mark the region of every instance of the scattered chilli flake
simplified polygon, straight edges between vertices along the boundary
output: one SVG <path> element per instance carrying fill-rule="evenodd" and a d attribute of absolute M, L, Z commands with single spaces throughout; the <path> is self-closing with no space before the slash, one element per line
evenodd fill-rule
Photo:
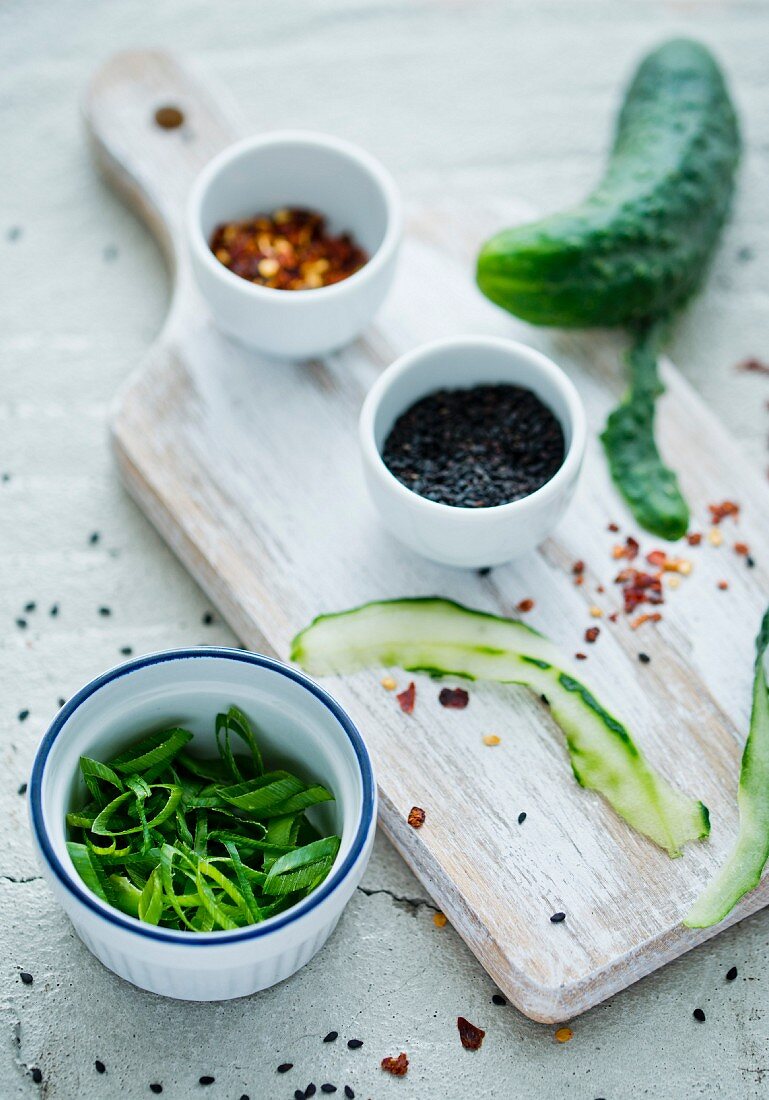
<path fill-rule="evenodd" d="M 581 652 L 577 652 L 576 654 L 575 652 L 575 659 L 580 660 L 584 660 L 588 659 L 586 654 Z"/>
<path fill-rule="evenodd" d="M 433 922 L 436 927 L 441 928 L 445 927 L 447 923 L 447 919 L 446 915 L 442 912 L 436 912 L 433 916 Z"/>
<path fill-rule="evenodd" d="M 472 1023 L 462 1016 L 457 1016 L 457 1025 L 461 1042 L 463 1047 L 468 1050 L 476 1050 L 480 1049 L 486 1032 Z"/>
<path fill-rule="evenodd" d="M 381 1068 L 394 1076 L 399 1077 L 403 1076 L 407 1073 L 409 1065 L 409 1061 L 406 1053 L 402 1052 L 395 1058 L 389 1056 L 382 1059 L 381 1064 Z"/>
<path fill-rule="evenodd" d="M 719 590 L 724 591 L 728 590 L 729 586 L 728 581 L 722 579 L 722 580 L 718 581 L 717 586 Z"/>
<path fill-rule="evenodd" d="M 699 546 L 702 541 L 702 534 L 698 532 L 693 532 L 686 535 L 687 543 L 691 546 Z"/>
<path fill-rule="evenodd" d="M 756 357 L 749 357 L 737 364 L 735 369 L 739 371 L 754 373 L 765 374 L 769 375 L 769 365 Z"/>
<path fill-rule="evenodd" d="M 645 613 L 638 616 L 630 623 L 631 627 L 634 631 L 647 622 L 657 623 L 662 620 L 662 615 L 657 612 L 652 613 Z"/>
<path fill-rule="evenodd" d="M 492 747 L 501 744 L 501 739 L 498 735 L 494 734 L 488 734 L 483 736 L 482 740 L 484 745 Z"/>
<path fill-rule="evenodd" d="M 416 829 L 421 828 L 425 821 L 426 817 L 425 810 L 414 805 L 409 812 L 407 819 L 407 822 L 411 827 Z"/>
<path fill-rule="evenodd" d="M 555 1031 L 554 1036 L 558 1043 L 567 1043 L 572 1039 L 573 1035 L 572 1029 L 568 1027 L 560 1027 Z"/>
<path fill-rule="evenodd" d="M 581 559 L 573 563 L 572 568 L 572 573 L 575 575 L 580 575 L 584 573 L 585 569 L 585 563 Z"/>
<path fill-rule="evenodd" d="M 659 604 L 664 602 L 662 588 L 661 575 L 644 572 L 631 567 L 621 570 L 614 581 L 622 586 L 625 613 L 630 613 L 640 604 L 646 602 L 653 604 Z"/>
<path fill-rule="evenodd" d="M 707 505 L 714 525 L 718 525 L 725 517 L 737 517 L 740 510 L 740 505 L 730 500 L 726 500 L 720 503 Z"/>
<path fill-rule="evenodd" d="M 607 527 L 608 531 L 613 533 L 617 533 L 620 529 L 618 525 L 614 522 L 610 522 Z"/>
<path fill-rule="evenodd" d="M 403 692 L 398 693 L 396 697 L 402 711 L 407 714 L 411 714 L 414 709 L 416 694 L 416 687 L 413 680 Z"/>
<path fill-rule="evenodd" d="M 387 691 L 394 691 L 397 685 L 396 681 L 393 677 L 389 676 L 384 676 L 380 682 L 382 687 Z"/>
<path fill-rule="evenodd" d="M 469 694 L 464 688 L 451 688 L 443 687 L 439 694 L 439 703 L 446 708 L 463 709 L 468 705 L 469 699 Z"/>
<path fill-rule="evenodd" d="M 527 613 L 533 609 L 535 605 L 535 601 L 530 598 L 525 598 L 516 605 L 516 610 L 520 613 Z"/>
<path fill-rule="evenodd" d="M 742 542 L 738 542 L 734 544 L 734 552 L 740 556 L 749 556 L 749 547 L 747 543 Z"/>
<path fill-rule="evenodd" d="M 588 628 L 585 632 L 585 641 L 592 644 L 596 641 L 600 633 L 600 628 L 596 626 Z"/>

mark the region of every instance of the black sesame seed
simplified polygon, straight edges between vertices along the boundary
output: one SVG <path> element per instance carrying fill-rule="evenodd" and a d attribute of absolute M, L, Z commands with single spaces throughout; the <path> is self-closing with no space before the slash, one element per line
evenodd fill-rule
<path fill-rule="evenodd" d="M 309 1083 L 304 1092 L 305 1099 L 310 1098 L 316 1094 L 317 1091 L 315 1083 Z"/>
<path fill-rule="evenodd" d="M 477 570 L 478 576 L 485 577 L 491 573 L 491 567 L 482 567 Z"/>
<path fill-rule="evenodd" d="M 345 1097 L 349 1100 L 354 1100 L 355 1094 L 353 1090 L 349 1085 L 345 1085 L 344 1090 Z"/>
<path fill-rule="evenodd" d="M 240 1100 L 250 1100 L 250 1099 L 249 1095 L 244 1093 L 244 1095 L 243 1093 L 239 1099 Z"/>
<path fill-rule="evenodd" d="M 93 545 L 97 544 L 100 540 L 100 533 L 97 531 L 95 531 L 90 534 L 89 539 L 89 544 Z"/>
<path fill-rule="evenodd" d="M 692 1013 L 694 1018 L 699 1022 L 704 1022 L 706 1018 L 704 1011 L 700 1008 L 695 1008 Z"/>
<path fill-rule="evenodd" d="M 24 722 L 29 717 L 30 713 L 29 709 L 24 708 L 18 714 L 18 722 Z"/>
<path fill-rule="evenodd" d="M 282 1074 L 290 1071 L 293 1067 L 293 1063 L 286 1062 L 281 1064 L 277 1068 L 277 1072 Z"/>
<path fill-rule="evenodd" d="M 520 812 L 517 819 L 519 824 L 521 824 L 525 821 L 527 817 L 527 813 L 525 811 L 521 811 L 523 812 Z"/>
<path fill-rule="evenodd" d="M 646 664 L 650 663 L 651 659 L 647 653 L 643 652 L 638 652 L 638 659 L 640 663 Z"/>
<path fill-rule="evenodd" d="M 160 1094 L 163 1092 L 163 1088 L 162 1084 L 155 1082 L 156 1083 L 151 1083 L 149 1087 L 152 1092 L 156 1094 Z"/>
<path fill-rule="evenodd" d="M 347 1043 L 348 1049 L 358 1049 L 363 1046 L 363 1041 L 359 1039 L 350 1039 Z"/>
<path fill-rule="evenodd" d="M 27 625 L 27 620 L 21 617 L 17 617 L 15 621 L 18 628 L 21 629 L 26 629 Z"/>
<path fill-rule="evenodd" d="M 17 792 L 18 795 L 22 796 L 26 793 L 27 789 L 27 784 L 28 783 L 24 782 L 19 785 Z"/>
<path fill-rule="evenodd" d="M 20 979 L 23 983 L 28 985 L 33 983 L 33 977 L 31 973 L 25 971 L 21 971 L 19 975 Z"/>
<path fill-rule="evenodd" d="M 541 694 L 540 697 L 541 701 L 545 706 L 549 706 L 550 704 L 548 697 L 544 694 Z"/>
<path fill-rule="evenodd" d="M 130 646 L 123 646 L 120 650 L 120 654 L 127 656 L 132 655 L 134 649 Z"/>
<path fill-rule="evenodd" d="M 332 1030 L 324 1037 L 323 1042 L 328 1043 L 334 1042 L 338 1037 L 338 1031 Z"/>
<path fill-rule="evenodd" d="M 203 614 L 202 619 L 203 625 L 212 625 L 214 621 L 214 616 L 212 612 L 208 611 Z"/>
<path fill-rule="evenodd" d="M 98 610 L 99 615 L 103 617 L 107 617 L 111 615 L 111 608 L 107 606 L 100 606 Z"/>
<path fill-rule="evenodd" d="M 305 1095 L 303 1089 L 296 1089 L 294 1093 L 294 1100 L 304 1100 Z"/>
<path fill-rule="evenodd" d="M 551 923 L 555 924 L 564 922 L 566 920 L 566 916 L 565 912 L 559 911 L 551 915 L 550 919 Z"/>
<path fill-rule="evenodd" d="M 63 707 L 66 701 L 67 700 L 63 697 L 59 697 L 58 700 L 58 706 L 59 708 Z"/>
<path fill-rule="evenodd" d="M 417 401 L 397 419 L 382 448 L 382 458 L 394 476 L 413 492 L 432 500 L 460 507 L 489 507 L 520 499 L 540 487 L 554 475 L 563 462 L 564 442 L 562 427 L 551 411 L 528 389 L 504 384 L 477 386 L 461 390 L 438 390 Z"/>
<path fill-rule="evenodd" d="M 747 567 L 751 568 L 755 568 L 755 559 L 749 554 L 746 558 L 746 563 Z"/>
<path fill-rule="evenodd" d="M 59 604 L 53 604 L 48 612 L 51 617 L 56 617 L 59 613 Z"/>
<path fill-rule="evenodd" d="M 30 1072 L 31 1072 L 31 1076 L 34 1083 L 39 1084 L 42 1082 L 43 1078 L 42 1071 L 37 1067 L 33 1067 Z"/>
<path fill-rule="evenodd" d="M 507 1004 L 505 997 L 500 994 L 494 994 L 492 997 L 492 1003 L 499 1006 L 503 1006 Z"/>
<path fill-rule="evenodd" d="M 215 1077 L 210 1075 L 202 1075 L 199 1079 L 199 1084 L 203 1086 L 207 1086 L 213 1084 L 215 1081 Z"/>
<path fill-rule="evenodd" d="M 25 612 L 30 613 L 35 611 L 37 606 L 35 601 L 30 601 L 25 604 L 24 609 Z"/>
<path fill-rule="evenodd" d="M 732 981 L 736 979 L 738 975 L 738 971 L 736 966 L 733 966 L 727 971 L 726 978 L 728 981 Z"/>
<path fill-rule="evenodd" d="M 325 1083 L 321 1085 L 321 1090 L 323 1093 L 330 1094 L 337 1092 L 337 1087 L 330 1083 Z"/>
<path fill-rule="evenodd" d="M 94 1065 L 96 1070 L 99 1074 L 103 1074 L 107 1071 L 105 1065 L 100 1059 L 96 1059 Z"/>

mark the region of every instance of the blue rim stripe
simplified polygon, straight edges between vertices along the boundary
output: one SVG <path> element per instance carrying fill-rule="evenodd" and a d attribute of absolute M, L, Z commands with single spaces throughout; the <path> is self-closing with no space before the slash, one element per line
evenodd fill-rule
<path fill-rule="evenodd" d="M 170 650 L 133 659 L 104 673 L 86 685 L 69 700 L 57 715 L 42 739 L 34 759 L 29 786 L 30 819 L 39 847 L 51 869 L 65 888 L 92 911 L 105 920 L 140 936 L 176 945 L 209 946 L 238 942 L 266 935 L 290 924 L 315 908 L 339 886 L 352 870 L 364 848 L 374 817 L 376 790 L 370 757 L 359 731 L 341 707 L 325 690 L 301 673 L 272 658 L 263 655 L 225 647 L 200 647 L 192 649 Z M 191 934 L 149 925 L 125 916 L 111 907 L 104 908 L 90 892 L 64 866 L 54 850 L 45 825 L 42 803 L 42 782 L 47 759 L 56 739 L 71 716 L 92 695 L 108 684 L 141 668 L 176 660 L 214 657 L 238 661 L 271 670 L 299 684 L 325 705 L 345 732 L 353 748 L 360 768 L 363 791 L 361 819 L 350 850 L 341 865 L 308 897 L 284 913 L 235 932 L 216 932 Z"/>

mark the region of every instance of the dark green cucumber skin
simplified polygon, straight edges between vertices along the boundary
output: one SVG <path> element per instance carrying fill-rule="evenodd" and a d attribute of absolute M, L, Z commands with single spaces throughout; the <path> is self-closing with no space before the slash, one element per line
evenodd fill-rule
<path fill-rule="evenodd" d="M 691 40 L 677 39 L 665 43 L 647 56 L 637 71 L 620 112 L 614 145 L 605 176 L 593 193 L 579 206 L 530 224 L 498 233 L 484 245 L 478 259 L 477 281 L 485 296 L 530 323 L 563 327 L 631 326 L 669 315 L 692 295 L 702 278 L 730 206 L 741 143 L 736 115 L 719 66 L 705 47 Z"/>

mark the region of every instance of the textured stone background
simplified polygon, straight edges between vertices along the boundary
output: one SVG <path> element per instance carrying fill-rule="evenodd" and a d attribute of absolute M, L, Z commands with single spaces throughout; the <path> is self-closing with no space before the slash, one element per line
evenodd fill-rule
<path fill-rule="evenodd" d="M 178 1005 L 135 990 L 104 970 L 78 941 L 38 876 L 28 839 L 25 800 L 16 793 L 58 700 L 119 659 L 123 645 L 138 652 L 191 643 L 233 641 L 224 625 L 202 626 L 207 602 L 119 488 L 105 431 L 110 401 L 161 325 L 169 292 L 155 243 L 92 173 L 79 125 L 78 99 L 92 69 L 111 52 L 127 46 L 164 45 L 188 54 L 231 94 L 247 128 L 292 125 L 327 129 L 363 143 L 390 165 L 406 194 L 509 192 L 549 210 L 577 196 L 599 170 L 618 89 L 640 52 L 670 32 L 696 33 L 716 48 L 729 71 L 742 114 L 748 149 L 734 218 L 706 289 L 678 325 L 672 356 L 761 464 L 765 464 L 769 381 L 733 372 L 734 363 L 748 355 L 768 355 L 769 9 L 759 1 L 664 3 L 606 0 L 325 0 L 318 2 L 79 0 L 6 0 L 0 11 L 0 98 L 3 123 L 0 165 L 0 474 L 0 640 L 0 1099 L 41 1095 L 62 1100 L 150 1096 L 149 1082 L 160 1080 L 169 1099 L 200 1095 L 199 1074 L 215 1074 L 210 1100 L 287 1098 L 310 1081 L 350 1083 L 359 1097 L 597 1098 L 726 1096 L 738 1100 L 769 1094 L 769 1019 L 766 1013 L 768 914 L 759 915 L 575 1022 L 573 1041 L 560 1047 L 549 1029 L 490 1003 L 493 985 L 450 928 L 435 929 L 429 899 L 382 839 L 362 887 L 326 949 L 291 982 L 244 1001 L 214 1005 Z M 475 1056 L 460 1049 L 453 1020 L 459 1012 L 488 1029 L 484 1048 Z M 384 1078 L 378 1060 L 408 1050 L 412 1067 L 404 1081 Z M 365 1040 L 358 1052 L 320 1043 L 329 1029 Z M 284 1059 L 296 1063 L 291 1074 L 278 1079 L 274 1067 Z M 723 975 L 734 963 L 741 976 L 727 985 Z M 691 1019 L 695 1005 L 708 1013 L 704 1025 Z M 20 983 L 19 969 L 32 971 L 34 985 Z M 93 1071 L 96 1057 L 108 1066 L 105 1077 Z"/>

